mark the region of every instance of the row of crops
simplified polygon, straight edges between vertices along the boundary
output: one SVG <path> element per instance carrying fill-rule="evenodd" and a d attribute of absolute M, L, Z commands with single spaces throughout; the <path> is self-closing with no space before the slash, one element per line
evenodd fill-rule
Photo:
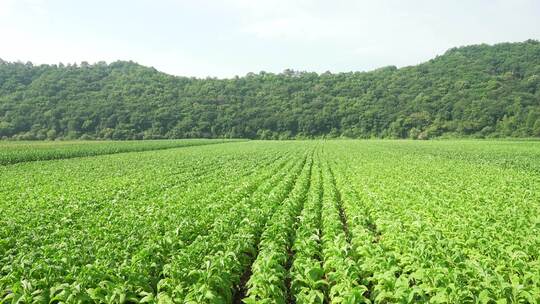
<path fill-rule="evenodd" d="M 225 140 L 221 139 L 183 139 L 181 140 L 162 140 L 140 141 L 64 141 L 54 142 L 50 141 L 40 142 L 17 141 L 11 142 L 0 142 L 0 165 L 14 164 L 22 162 L 71 158 L 78 157 L 91 156 L 129 152 L 135 152 L 194 146 L 239 141 L 229 139 Z"/>
<path fill-rule="evenodd" d="M 0 303 L 540 303 L 540 177 L 532 161 L 540 150 L 537 142 L 476 142 L 306 141 L 272 142 L 251 141 L 228 143 L 25 163 L 0 167 Z M 512 154 L 521 155 L 510 164 L 507 160 Z"/>

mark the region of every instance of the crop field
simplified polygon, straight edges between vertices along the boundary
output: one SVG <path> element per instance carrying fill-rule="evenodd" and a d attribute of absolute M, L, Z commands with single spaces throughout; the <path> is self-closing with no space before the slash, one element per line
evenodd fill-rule
<path fill-rule="evenodd" d="M 128 152 L 154 150 L 201 145 L 218 143 L 228 141 L 236 141 L 234 140 L 219 140 L 197 139 L 185 139 L 181 140 L 163 140 L 141 141 L 92 142 L 76 141 L 48 142 L 0 142 L 0 165 L 12 164 L 20 162 L 59 159 L 65 159 L 69 158 Z"/>
<path fill-rule="evenodd" d="M 380 140 L 274 141 L 203 141 L 39 143 L 0 143 L 0 303 L 498 303 L 540 303 L 540 141 L 384 141 Z"/>

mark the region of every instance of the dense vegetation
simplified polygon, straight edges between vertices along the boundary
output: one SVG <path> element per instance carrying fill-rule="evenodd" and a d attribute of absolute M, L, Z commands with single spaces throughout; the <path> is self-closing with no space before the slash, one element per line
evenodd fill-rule
<path fill-rule="evenodd" d="M 0 61 L 0 138 L 35 139 L 88 139 L 211 138 L 279 138 L 346 137 L 420 138 L 473 136 L 478 137 L 540 137 L 540 42 L 530 40 L 522 43 L 506 43 L 494 45 L 478 45 L 451 49 L 441 56 L 420 65 L 398 69 L 392 66 L 369 72 L 322 74 L 287 70 L 280 74 L 261 72 L 231 79 L 200 79 L 171 76 L 131 62 L 123 62 L 71 65 L 33 65 L 29 63 L 13 63 Z"/>
<path fill-rule="evenodd" d="M 27 149 L 30 161 L 0 166 L 0 303 L 11 303 L 320 303 L 540 303 L 540 268 L 538 252 L 540 245 L 540 144 L 535 141 L 311 141 L 246 141 L 59 160 L 33 161 L 32 149 Z M 94 143 L 79 147 L 89 149 L 101 145 L 118 146 L 118 142 Z"/>
<path fill-rule="evenodd" d="M 235 141 L 230 139 L 225 140 L 209 139 L 183 139 L 181 140 L 170 140 L 136 141 L 128 141 L 110 142 L 102 141 L 98 142 L 78 141 L 62 141 L 62 143 L 46 141 L 37 143 L 21 141 L 16 143 L 6 142 L 0 143 L 0 165 L 12 164 L 21 162 L 45 160 L 58 159 L 64 159 L 78 157 L 120 153 L 127 152 L 135 152 L 193 146 Z"/>

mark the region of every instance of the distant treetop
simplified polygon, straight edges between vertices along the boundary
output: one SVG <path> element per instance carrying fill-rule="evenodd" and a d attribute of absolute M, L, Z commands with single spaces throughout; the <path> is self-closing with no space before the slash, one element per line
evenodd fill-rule
<path fill-rule="evenodd" d="M 369 72 L 331 73 L 300 72 L 288 69 L 277 75 L 263 71 L 229 79 L 180 77 L 166 74 L 130 61 L 45 65 L 0 60 L 0 138 L 27 139 L 132 139 L 201 137 L 210 138 L 249 138 L 272 139 L 330 137 L 369 138 L 407 138 L 424 139 L 440 137 L 540 137 L 540 43 L 535 39 L 519 43 L 502 43 L 491 46 L 485 44 L 454 48 L 423 64 L 398 69 L 393 65 Z"/>

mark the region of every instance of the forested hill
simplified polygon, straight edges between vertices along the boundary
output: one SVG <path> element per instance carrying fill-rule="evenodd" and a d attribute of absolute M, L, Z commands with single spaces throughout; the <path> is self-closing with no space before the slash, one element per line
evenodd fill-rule
<path fill-rule="evenodd" d="M 76 138 L 131 139 L 205 137 L 287 138 L 339 137 L 364 138 L 374 137 L 395 138 L 433 138 L 442 136 L 507 137 L 540 137 L 540 42 L 530 40 L 522 43 L 505 43 L 492 46 L 480 45 L 455 48 L 423 64 L 398 69 L 392 66 L 369 72 L 340 73 L 336 74 L 287 71 L 277 74 L 261 72 L 231 79 L 200 79 L 172 76 L 132 62 L 123 62 L 71 65 L 33 65 L 29 63 L 11 63 L 0 60 L 0 138 L 35 139 Z"/>

